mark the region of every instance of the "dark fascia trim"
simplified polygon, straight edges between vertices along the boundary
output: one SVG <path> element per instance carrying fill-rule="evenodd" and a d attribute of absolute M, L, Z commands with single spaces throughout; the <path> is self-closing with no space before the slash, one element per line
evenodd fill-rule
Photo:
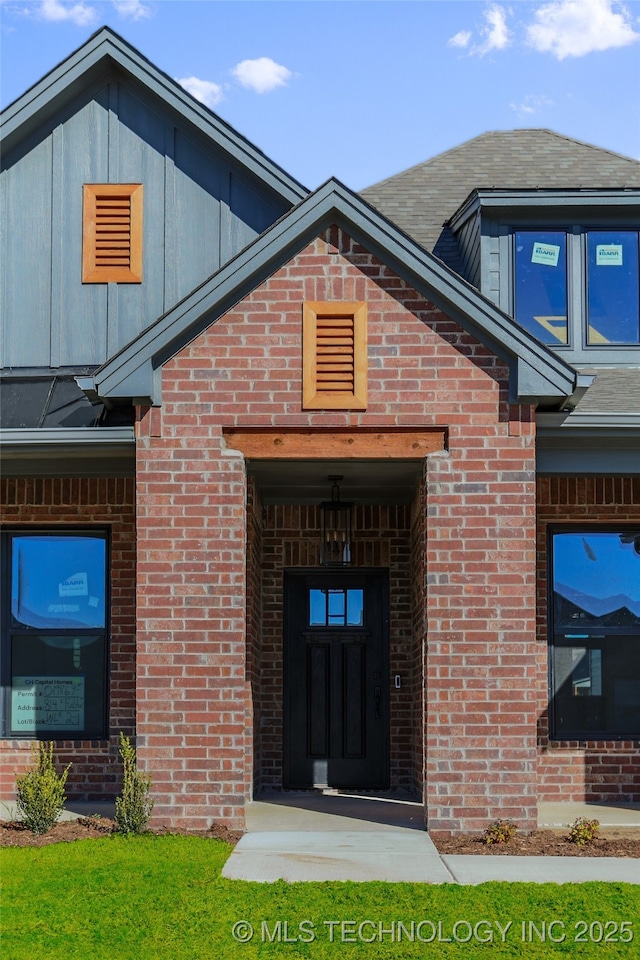
<path fill-rule="evenodd" d="M 607 427 L 603 424 L 597 425 L 554 429 L 543 425 L 538 428 L 536 442 L 536 471 L 538 475 L 559 476 L 637 476 L 640 471 L 640 423 L 625 423 L 615 426 L 616 417 L 608 417 L 613 425 Z M 538 423 L 544 418 L 537 416 Z"/>
<path fill-rule="evenodd" d="M 572 437 L 578 438 L 593 437 L 601 438 L 624 437 L 630 442 L 640 439 L 640 413 L 590 412 L 582 412 L 575 410 L 571 412 L 538 412 L 536 419 L 537 438 L 550 439 L 557 439 L 560 443 Z M 640 472 L 640 461 L 637 468 Z"/>
<path fill-rule="evenodd" d="M 88 75 L 110 61 L 143 85 L 193 125 L 212 142 L 288 202 L 294 204 L 307 195 L 309 191 L 229 125 L 193 97 L 174 80 L 155 66 L 119 35 L 107 27 L 103 27 L 91 36 L 88 41 L 58 65 L 4 110 L 0 116 L 0 133 L 3 143 L 3 152 L 6 156 L 19 142 L 39 126 L 65 102 L 73 97 L 86 82 Z"/>
<path fill-rule="evenodd" d="M 26 446 L 34 444 L 40 445 L 44 442 L 55 445 L 61 443 L 79 445 L 93 444 L 97 443 L 101 445 L 126 442 L 135 442 L 134 427 L 62 427 L 44 428 L 10 428 L 0 429 L 0 444 L 5 450 L 11 447 Z"/>
<path fill-rule="evenodd" d="M 184 345 L 241 300 L 246 295 L 330 225 L 341 227 L 430 301 L 508 363 L 512 373 L 512 402 L 536 403 L 542 398 L 558 403 L 572 395 L 577 383 L 577 372 L 521 328 L 472 286 L 405 234 L 361 198 L 338 181 L 330 180 L 290 211 L 226 265 L 95 372 L 90 383 L 83 382 L 83 389 L 94 391 L 102 399 L 132 399 L 161 404 L 160 367 Z"/>
<path fill-rule="evenodd" d="M 604 210 L 626 211 L 631 215 L 640 204 L 640 188 L 621 188 L 563 189 L 528 189 L 474 189 L 446 224 L 455 232 L 459 231 L 463 224 L 480 210 L 487 210 L 492 212 L 508 210 L 536 211 L 548 215 L 549 211 L 553 211 L 557 214 L 565 210 L 577 210 L 592 211 L 594 215 L 601 215 Z"/>
<path fill-rule="evenodd" d="M 135 436 L 133 427 L 55 428 L 9 429 L 0 430 L 0 453 L 2 457 L 2 474 L 6 477 L 51 476 L 59 477 L 82 476 L 132 476 L 135 472 Z"/>

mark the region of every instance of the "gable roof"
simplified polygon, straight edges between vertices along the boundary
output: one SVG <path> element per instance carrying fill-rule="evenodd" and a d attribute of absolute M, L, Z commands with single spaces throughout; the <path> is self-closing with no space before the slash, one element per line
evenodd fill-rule
<path fill-rule="evenodd" d="M 92 395 L 106 400 L 131 399 L 159 404 L 161 400 L 161 366 L 184 345 L 221 316 L 327 228 L 337 224 L 419 292 L 509 364 L 512 401 L 558 403 L 573 395 L 579 381 L 575 370 L 538 341 L 440 261 L 428 253 L 353 192 L 336 180 L 330 180 L 292 209 L 227 264 L 89 377 L 77 382 Z"/>
<path fill-rule="evenodd" d="M 567 190 L 640 188 L 640 163 L 635 160 L 545 129 L 522 129 L 488 132 L 361 191 L 361 195 L 427 249 L 456 266 L 456 241 L 445 226 L 473 190 L 496 188 L 507 190 L 563 189 Z"/>
<path fill-rule="evenodd" d="M 119 35 L 108 27 L 102 27 L 80 47 L 6 108 L 0 116 L 0 131 L 5 156 L 30 135 L 53 121 L 57 114 L 89 86 L 115 68 L 137 81 L 195 127 L 221 150 L 241 164 L 291 204 L 296 203 L 309 192 L 303 186 L 229 125 L 193 97 L 173 79 L 154 65 Z"/>

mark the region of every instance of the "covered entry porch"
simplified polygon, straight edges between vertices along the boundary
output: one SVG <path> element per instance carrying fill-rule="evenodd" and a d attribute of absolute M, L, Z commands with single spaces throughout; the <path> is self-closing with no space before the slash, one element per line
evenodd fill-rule
<path fill-rule="evenodd" d="M 437 443 L 426 433 L 413 458 L 275 459 L 256 457 L 246 450 L 247 488 L 247 675 L 250 687 L 253 739 L 250 776 L 253 797 L 276 790 L 332 789 L 359 791 L 394 790 L 421 802 L 424 798 L 425 742 L 426 570 L 425 457 L 442 454 L 442 432 Z M 322 502 L 330 499 L 331 477 L 339 476 L 340 500 L 351 503 L 350 563 L 322 565 Z M 441 448 L 425 451 L 426 437 L 430 446 Z"/>

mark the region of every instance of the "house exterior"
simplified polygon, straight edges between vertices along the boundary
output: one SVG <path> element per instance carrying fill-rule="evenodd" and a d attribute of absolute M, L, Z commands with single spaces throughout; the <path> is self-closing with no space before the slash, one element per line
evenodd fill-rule
<path fill-rule="evenodd" d="M 534 828 L 538 801 L 586 800 L 622 803 L 640 800 L 640 304 L 639 291 L 640 163 L 544 130 L 487 134 L 358 194 L 333 179 L 311 193 L 108 29 L 103 29 L 2 113 L 3 260 L 1 392 L 2 494 L 2 784 L 7 803 L 34 739 L 56 740 L 59 759 L 74 762 L 68 784 L 75 799 L 109 799 L 119 790 L 119 731 L 135 737 L 139 766 L 152 775 L 158 822 L 201 830 L 217 820 L 242 828 L 246 801 L 264 790 L 403 790 L 423 801 L 430 831 L 478 830 L 500 816 Z"/>

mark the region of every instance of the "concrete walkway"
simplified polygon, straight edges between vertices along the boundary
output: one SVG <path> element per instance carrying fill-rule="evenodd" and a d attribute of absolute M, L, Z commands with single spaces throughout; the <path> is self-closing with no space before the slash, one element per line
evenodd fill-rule
<path fill-rule="evenodd" d="M 289 882 L 335 880 L 476 884 L 494 880 L 513 882 L 581 882 L 592 880 L 640 883 L 640 859 L 617 858 L 482 856 L 440 856 L 425 830 L 422 805 L 394 796 L 349 796 L 333 794 L 273 794 L 247 805 L 247 830 L 222 869 L 225 878 L 267 882 L 283 879 Z M 563 817 L 559 825 L 570 823 L 579 815 L 595 816 L 604 824 L 607 817 L 589 807 L 587 813 L 576 813 L 569 819 L 561 815 L 574 813 L 563 805 L 564 810 L 548 812 L 551 817 Z M 621 826 L 640 825 L 639 806 L 633 813 L 627 808 L 611 816 L 627 818 Z"/>

